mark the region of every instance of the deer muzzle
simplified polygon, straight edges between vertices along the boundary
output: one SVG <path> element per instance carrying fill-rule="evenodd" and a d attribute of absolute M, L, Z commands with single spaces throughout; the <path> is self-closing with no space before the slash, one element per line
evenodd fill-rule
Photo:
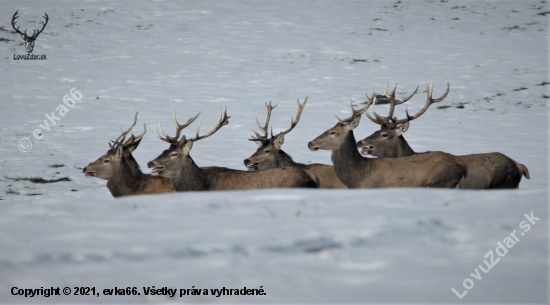
<path fill-rule="evenodd" d="M 157 175 L 161 173 L 165 168 L 164 166 L 157 166 L 155 163 L 155 161 L 149 161 L 147 164 L 148 168 L 153 168 L 151 172 L 153 175 Z"/>
<path fill-rule="evenodd" d="M 320 148 L 314 144 L 313 143 L 312 141 L 308 143 L 308 148 L 312 151 L 316 151 Z"/>

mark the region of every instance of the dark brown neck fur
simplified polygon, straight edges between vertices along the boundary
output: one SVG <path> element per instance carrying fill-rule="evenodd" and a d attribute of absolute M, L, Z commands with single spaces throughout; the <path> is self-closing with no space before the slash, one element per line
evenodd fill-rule
<path fill-rule="evenodd" d="M 367 158 L 363 158 L 356 148 L 356 142 L 354 136 L 353 131 L 349 131 L 340 147 L 332 151 L 332 160 L 336 174 L 343 183 L 349 187 L 357 187 L 356 185 L 361 182 L 368 171 L 369 160 Z"/>
<path fill-rule="evenodd" d="M 178 191 L 197 191 L 208 190 L 210 187 L 212 179 L 210 173 L 198 167 L 190 156 L 187 156 L 184 161 L 181 170 L 179 177 L 172 179 L 174 187 Z"/>
<path fill-rule="evenodd" d="M 107 181 L 107 186 L 113 197 L 117 197 L 138 194 L 142 187 L 147 176 L 141 172 L 139 165 L 132 155 L 130 154 L 122 157 L 119 167 L 114 176 Z"/>

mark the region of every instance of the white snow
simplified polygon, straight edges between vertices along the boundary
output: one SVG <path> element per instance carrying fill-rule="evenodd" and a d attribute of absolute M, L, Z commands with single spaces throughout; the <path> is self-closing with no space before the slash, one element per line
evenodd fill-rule
<path fill-rule="evenodd" d="M 0 121 L 0 303 L 138 303 L 142 302 L 235 303 L 457 303 L 548 303 L 548 101 L 548 64 L 548 16 L 538 15 L 550 10 L 547 1 L 177 1 L 76 2 L 77 1 L 3 1 L 0 16 L 0 37 L 11 41 L 0 41 Z M 265 101 L 278 105 L 271 118 L 274 132 L 285 130 L 297 110 L 296 99 L 309 99 L 299 124 L 285 139 L 284 150 L 300 162 L 331 163 L 329 151 L 309 152 L 307 143 L 337 122 L 332 113 L 348 115 L 350 98 L 358 104 L 374 91 L 381 93 L 386 83 L 398 84 L 398 97 L 405 97 L 418 85 L 422 88 L 408 104 L 410 114 L 421 109 L 425 103 L 424 82 L 433 80 L 435 97 L 442 95 L 448 81 L 452 89 L 448 97 L 412 123 L 405 137 L 415 151 L 440 150 L 456 154 L 499 151 L 529 167 L 531 179 L 522 179 L 519 190 L 481 191 L 414 189 L 339 190 L 272 190 L 182 193 L 113 199 L 102 180 L 85 178 L 81 169 L 108 151 L 108 142 L 131 124 L 135 112 L 139 112 L 136 133 L 146 122 L 148 132 L 134 155 L 146 173 L 146 164 L 168 146 L 154 136 L 153 125 L 161 121 L 166 132 L 173 134 L 172 112 L 176 109 L 180 123 L 200 112 L 203 133 L 216 124 L 219 106 L 228 107 L 229 125 L 194 146 L 191 155 L 199 166 L 224 166 L 245 170 L 242 161 L 257 149 L 248 139 L 256 119 L 265 120 Z M 27 298 L 10 294 L 12 288 L 78 287 L 110 288 L 137 287 L 141 296 L 64 296 Z M 142 287 L 219 289 L 264 288 L 266 296 L 191 296 L 177 297 L 145 296 Z M 19 35 L 11 33 L 11 17 L 18 10 L 20 28 L 36 29 L 46 11 L 50 22 L 37 40 L 33 55 L 48 55 L 45 61 L 14 60 L 12 56 L 26 54 Z M 471 276 L 487 254 L 515 230 L 525 234 L 480 281 Z M 39 126 L 62 102 L 73 87 L 84 97 L 48 131 Z M 354 134 L 359 141 L 379 128 L 364 117 Z M 28 177 L 51 179 L 67 177 L 72 181 L 43 184 L 13 179 Z M 530 212 L 541 219 L 526 233 L 519 225 Z M 469 278 L 475 284 L 461 300 L 450 290 L 464 291 L 463 281 Z M 17 147 L 23 137 L 32 140 L 32 150 L 23 154 Z M 32 131 L 40 127 L 44 138 L 36 141 Z M 404 117 L 404 108 L 399 107 L 395 115 Z M 185 133 L 193 135 L 198 121 Z M 382 104 L 376 108 L 383 113 L 388 107 Z"/>

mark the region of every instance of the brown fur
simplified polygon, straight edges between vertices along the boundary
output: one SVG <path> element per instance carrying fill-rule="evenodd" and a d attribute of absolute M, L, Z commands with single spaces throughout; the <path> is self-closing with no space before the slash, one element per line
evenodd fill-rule
<path fill-rule="evenodd" d="M 404 158 L 386 159 L 374 159 L 362 157 L 357 150 L 353 130 L 359 123 L 360 115 L 356 115 L 342 121 L 312 141 L 307 145 L 311 150 L 324 149 L 331 151 L 335 171 L 340 180 L 350 188 L 404 187 L 440 187 L 455 188 L 466 172 L 466 168 L 458 163 L 455 156 L 441 152 L 433 152 Z"/>
<path fill-rule="evenodd" d="M 460 188 L 465 189 L 499 189 L 518 188 L 522 175 L 529 179 L 529 172 L 526 166 L 519 163 L 501 153 L 495 152 L 490 153 L 486 153 L 457 156 L 457 162 L 461 162 L 464 166 L 468 168 L 468 175 L 463 178 L 460 183 Z M 356 147 L 371 147 L 364 152 L 377 157 L 392 158 L 399 158 L 412 156 L 417 154 L 409 145 L 402 135 L 403 130 L 401 126 L 384 126 L 378 131 L 377 131 L 370 136 L 358 142 Z"/>

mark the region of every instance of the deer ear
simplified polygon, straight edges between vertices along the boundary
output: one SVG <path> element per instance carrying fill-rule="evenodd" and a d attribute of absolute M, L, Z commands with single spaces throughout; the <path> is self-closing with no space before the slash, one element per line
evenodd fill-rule
<path fill-rule="evenodd" d="M 409 122 L 407 121 L 395 129 L 397 136 L 399 136 L 406 132 L 408 130 L 409 126 Z"/>
<path fill-rule="evenodd" d="M 254 141 L 257 145 L 260 149 L 263 145 L 263 142 L 261 141 Z"/>
<path fill-rule="evenodd" d="M 361 115 L 358 115 L 354 117 L 347 125 L 348 130 L 352 130 L 356 128 L 359 124 L 361 117 Z"/>
<path fill-rule="evenodd" d="M 191 150 L 193 145 L 193 141 L 186 141 L 181 148 L 181 152 L 186 155 L 188 155 L 190 151 Z"/>
<path fill-rule="evenodd" d="M 122 157 L 123 152 L 123 148 L 122 145 L 119 145 L 116 149 L 115 156 L 118 157 Z"/>
<path fill-rule="evenodd" d="M 142 138 L 139 139 L 135 141 L 130 145 L 126 147 L 125 146 L 124 152 L 125 154 L 129 154 L 133 152 L 138 146 L 139 145 Z"/>
<path fill-rule="evenodd" d="M 284 136 L 281 132 L 281 134 L 277 136 L 274 142 L 274 146 L 278 149 L 280 149 L 284 142 Z"/>

